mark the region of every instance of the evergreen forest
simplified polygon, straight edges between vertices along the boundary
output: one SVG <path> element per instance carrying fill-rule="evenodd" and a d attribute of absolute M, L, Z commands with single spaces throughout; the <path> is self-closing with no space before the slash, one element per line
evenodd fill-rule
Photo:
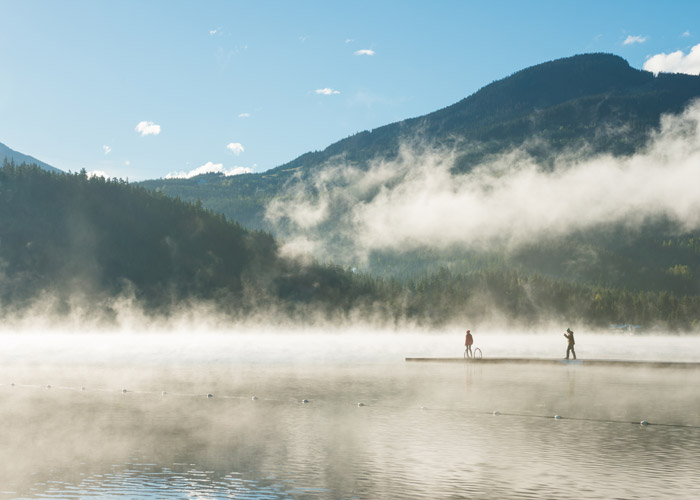
<path fill-rule="evenodd" d="M 339 266 L 279 257 L 276 240 L 268 233 L 248 229 L 198 203 L 191 203 L 118 180 L 87 176 L 85 172 L 66 174 L 48 172 L 33 165 L 5 163 L 0 171 L 0 309 L 4 316 L 33 310 L 38 303 L 46 303 L 45 310 L 55 314 L 71 314 L 79 303 L 80 311 L 108 323 L 116 317 L 117 298 L 125 298 L 151 316 L 166 316 L 182 308 L 204 303 L 218 313 L 235 320 L 253 316 L 310 323 L 324 321 L 336 323 L 360 318 L 386 325 L 414 324 L 430 327 L 456 323 L 469 324 L 497 321 L 529 327 L 552 321 L 606 328 L 611 324 L 642 324 L 646 327 L 687 331 L 700 329 L 700 296 L 694 291 L 646 290 L 607 286 L 581 280 L 563 280 L 485 259 L 468 270 L 441 266 L 432 271 L 405 277 L 375 276 Z M 671 252 L 700 254 L 698 239 L 689 237 L 662 241 L 660 247 Z M 679 266 L 669 269 L 670 278 L 690 273 L 690 268 Z"/>

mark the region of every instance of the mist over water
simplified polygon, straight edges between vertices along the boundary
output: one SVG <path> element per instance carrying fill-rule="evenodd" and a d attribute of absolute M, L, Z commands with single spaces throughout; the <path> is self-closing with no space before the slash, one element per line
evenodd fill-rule
<path fill-rule="evenodd" d="M 695 388 L 700 379 L 700 370 L 639 369 L 425 364 L 405 363 L 405 356 L 462 356 L 463 331 L 390 333 L 379 331 L 277 331 L 271 328 L 263 331 L 128 334 L 118 333 L 6 333 L 0 336 L 0 416 L 4 424 L 0 457 L 5 465 L 0 473 L 0 498 L 231 498 L 472 498 L 692 498 L 700 494 L 700 483 L 693 472 L 700 447 L 700 399 Z M 700 361 L 700 338 L 693 336 L 641 336 L 577 333 L 578 358 L 662 359 Z M 563 357 L 566 342 L 559 331 L 529 333 L 475 331 L 475 342 L 487 356 Z M 663 425 L 639 426 L 641 420 Z"/>
<path fill-rule="evenodd" d="M 67 333 L 61 330 L 49 333 L 29 332 L 0 334 L 3 341 L 2 356 L 5 362 L 40 366 L 46 364 L 111 364 L 125 362 L 155 366 L 166 366 L 172 363 L 257 364 L 300 364 L 388 363 L 403 362 L 405 357 L 461 357 L 463 353 L 463 331 L 455 328 L 433 331 L 415 329 L 379 330 L 369 327 L 326 329 L 295 328 L 288 326 L 244 327 L 228 330 L 133 333 L 111 333 L 99 332 Z M 577 331 L 577 352 L 582 358 L 601 359 L 675 361 L 700 361 L 700 336 L 694 335 L 612 333 Z M 562 335 L 564 328 L 552 328 L 537 332 L 516 330 L 472 330 L 475 336 L 475 346 L 481 349 L 486 357 L 515 357 L 560 358 L 566 351 L 566 341 Z"/>
<path fill-rule="evenodd" d="M 117 298 L 110 330 L 99 329 L 88 308 L 57 321 L 40 300 L 20 315 L 6 314 L 0 335 L 0 461 L 0 499 L 217 498 L 369 498 L 698 498 L 697 459 L 700 448 L 700 369 L 612 368 L 577 365 L 515 365 L 407 363 L 405 357 L 462 357 L 464 327 L 471 327 L 483 357 L 563 358 L 567 347 L 562 334 L 568 325 L 576 331 L 578 359 L 605 359 L 700 362 L 700 336 L 636 335 L 590 332 L 570 324 L 526 330 L 455 324 L 430 332 L 404 321 L 380 331 L 372 317 L 347 317 L 341 324 L 328 319 L 300 327 L 267 309 L 235 326 L 204 304 L 189 304 L 171 318 L 154 318 L 139 310 L 134 298 Z M 376 249 L 411 249 L 429 242 L 435 248 L 481 248 L 514 246 L 611 221 L 637 227 L 650 217 L 667 216 L 684 230 L 700 227 L 700 208 L 694 193 L 698 171 L 698 106 L 679 117 L 668 117 L 647 150 L 631 158 L 560 157 L 557 170 L 545 171 L 518 150 L 478 166 L 467 175 L 452 176 L 453 152 L 405 149 L 395 162 L 375 163 L 367 173 L 341 164 L 325 172 L 313 187 L 318 196 L 310 201 L 301 185 L 270 205 L 270 220 L 281 222 L 281 203 L 292 202 L 286 219 L 298 237 L 287 241 L 286 253 L 310 252 L 327 259 L 331 240 L 349 242 L 346 257 L 360 260 Z M 334 213 L 341 222 L 339 234 L 322 231 Z"/>
<path fill-rule="evenodd" d="M 373 317 L 348 316 L 339 322 L 327 318 L 300 326 L 267 309 L 235 325 L 205 304 L 188 304 L 170 318 L 152 318 L 138 308 L 135 298 L 115 298 L 111 330 L 100 329 L 89 308 L 78 308 L 58 324 L 45 298 L 16 316 L 7 311 L 0 335 L 0 461 L 0 498 L 253 498 L 370 498 L 698 498 L 700 491 L 696 461 L 700 448 L 700 370 L 668 368 L 411 363 L 405 357 L 462 357 L 464 325 L 428 332 L 404 320 L 378 330 Z M 666 217 L 684 231 L 700 228 L 700 207 L 697 200 L 700 107 L 693 105 L 681 116 L 665 118 L 646 150 L 625 159 L 570 152 L 555 159 L 553 169 L 544 169 L 519 149 L 484 162 L 466 174 L 453 176 L 456 152 L 407 144 L 394 161 L 376 161 L 365 171 L 340 162 L 322 172 L 311 184 L 298 183 L 269 205 L 268 219 L 290 233 L 282 252 L 293 255 L 310 252 L 323 260 L 337 258 L 360 262 L 374 251 L 422 248 L 507 249 L 613 222 L 636 228 L 657 217 Z M 484 324 L 470 325 L 484 357 L 564 358 L 564 328 L 574 327 L 578 359 L 603 359 L 700 362 L 700 337 L 665 334 L 637 335 L 589 332 L 574 325 L 501 329 Z M 327 232 L 329 221 L 341 222 Z"/>

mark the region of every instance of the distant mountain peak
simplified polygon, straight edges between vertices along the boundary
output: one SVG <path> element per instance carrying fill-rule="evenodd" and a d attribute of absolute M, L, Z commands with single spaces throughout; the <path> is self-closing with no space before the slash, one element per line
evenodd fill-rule
<path fill-rule="evenodd" d="M 4 158 L 8 161 L 13 161 L 17 166 L 23 163 L 30 164 L 35 164 L 42 169 L 52 172 L 63 173 L 63 171 L 37 159 L 31 156 L 13 150 L 4 144 L 0 142 L 0 164 Z"/>

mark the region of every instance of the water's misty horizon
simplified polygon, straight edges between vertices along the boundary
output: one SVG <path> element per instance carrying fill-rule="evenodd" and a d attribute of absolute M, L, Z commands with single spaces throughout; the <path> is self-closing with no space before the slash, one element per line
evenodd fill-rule
<path fill-rule="evenodd" d="M 462 357 L 464 349 L 464 330 L 437 331 L 433 332 L 341 328 L 329 329 L 289 330 L 282 328 L 247 328 L 213 331 L 205 330 L 138 333 L 111 333 L 98 331 L 77 333 L 27 331 L 0 335 L 3 354 L 8 361 L 54 363 L 139 361 L 146 363 L 177 362 L 278 363 L 396 362 L 408 357 Z M 700 334 L 632 334 L 628 332 L 591 332 L 575 329 L 577 356 L 581 359 L 608 359 L 658 361 L 700 361 Z M 485 357 L 511 357 L 560 358 L 565 356 L 566 340 L 563 335 L 566 328 L 545 330 L 539 333 L 515 330 L 471 330 L 477 347 L 481 349 Z"/>
<path fill-rule="evenodd" d="M 463 332 L 430 335 L 386 333 L 335 335 L 293 332 L 275 335 L 269 331 L 234 335 L 17 334 L 0 336 L 0 415 L 5 427 L 0 437 L 0 499 L 221 498 L 277 499 L 406 498 L 697 498 L 700 488 L 695 472 L 700 445 L 700 396 L 696 391 L 700 370 L 687 370 L 569 366 L 518 366 L 419 364 L 403 362 L 404 356 L 462 356 Z M 579 358 L 621 357 L 633 359 L 700 360 L 700 339 L 693 337 L 576 334 Z M 559 334 L 482 333 L 476 330 L 475 341 L 485 355 L 563 357 L 567 341 Z"/>

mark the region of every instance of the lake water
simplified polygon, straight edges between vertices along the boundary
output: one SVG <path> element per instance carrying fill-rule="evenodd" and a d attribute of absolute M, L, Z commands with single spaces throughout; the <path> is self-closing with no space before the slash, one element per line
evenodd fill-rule
<path fill-rule="evenodd" d="M 700 370 L 685 370 L 567 366 L 521 366 L 405 363 L 404 356 L 461 356 L 462 335 L 308 334 L 260 334 L 205 335 L 63 335 L 7 334 L 0 336 L 0 499 L 57 499 L 190 499 L 565 498 L 700 498 L 697 464 L 700 456 Z M 700 361 L 700 340 L 696 337 L 577 335 L 578 357 Z M 476 342 L 486 356 L 563 356 L 566 346 L 560 335 L 476 335 Z"/>

